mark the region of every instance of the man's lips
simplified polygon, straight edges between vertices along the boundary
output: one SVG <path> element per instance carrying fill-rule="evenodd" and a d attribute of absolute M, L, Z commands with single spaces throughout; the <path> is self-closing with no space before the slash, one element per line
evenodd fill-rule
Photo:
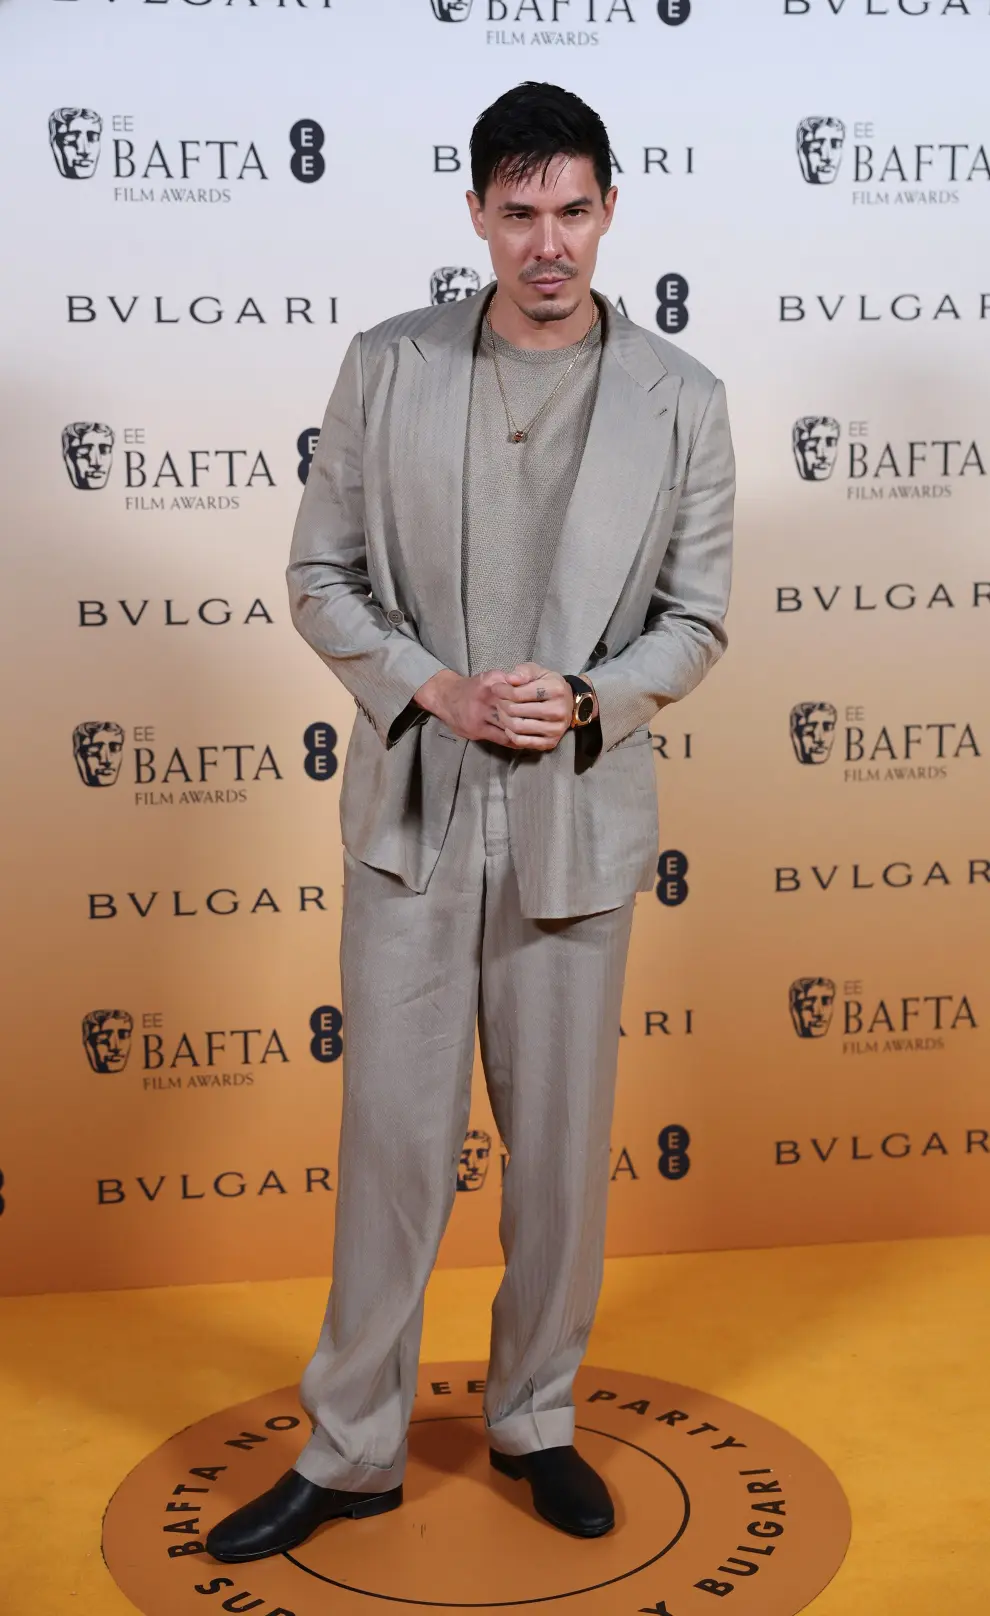
<path fill-rule="evenodd" d="M 553 291 L 564 285 L 569 277 L 559 276 L 547 276 L 534 279 L 528 283 L 544 291 Z"/>

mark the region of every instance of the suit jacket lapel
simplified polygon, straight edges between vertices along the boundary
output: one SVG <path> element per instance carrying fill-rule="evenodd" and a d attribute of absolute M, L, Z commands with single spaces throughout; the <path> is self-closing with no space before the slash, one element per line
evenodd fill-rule
<path fill-rule="evenodd" d="M 547 666 L 575 671 L 583 666 L 608 622 L 650 518 L 662 480 L 671 443 L 681 378 L 668 373 L 656 352 L 635 327 L 604 300 L 607 312 L 598 389 L 582 461 L 563 523 L 534 649 L 534 659 Z"/>
<path fill-rule="evenodd" d="M 415 336 L 399 340 L 389 451 L 391 493 L 400 545 L 411 547 L 407 575 L 417 580 L 420 617 L 428 616 L 430 648 L 450 668 L 466 674 L 469 670 L 462 595 L 463 475 L 474 348 L 479 323 L 490 297 L 483 293 L 437 311 L 437 320 Z"/>
<path fill-rule="evenodd" d="M 662 361 L 637 328 L 602 298 L 607 310 L 598 389 L 583 458 L 564 519 L 534 648 L 535 660 L 571 671 L 583 666 L 610 617 L 655 504 L 672 439 L 680 378 L 667 373 Z M 406 575 L 417 582 L 419 620 L 428 619 L 430 647 L 447 666 L 466 674 L 469 670 L 462 595 L 463 471 L 475 341 L 493 286 L 477 296 L 437 310 L 437 318 L 416 336 L 399 338 L 389 437 L 387 493 L 392 502 L 400 549 L 408 549 Z"/>

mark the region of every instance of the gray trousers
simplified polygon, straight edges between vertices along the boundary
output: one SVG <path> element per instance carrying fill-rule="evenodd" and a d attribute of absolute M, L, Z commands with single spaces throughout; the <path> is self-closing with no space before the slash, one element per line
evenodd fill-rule
<path fill-rule="evenodd" d="M 486 743 L 467 743 L 450 825 L 426 892 L 416 895 L 395 876 L 362 864 L 346 853 L 341 958 L 345 1052 L 332 1284 L 318 1346 L 301 1379 L 301 1398 L 314 1430 L 295 1468 L 318 1485 L 362 1491 L 383 1490 L 401 1482 L 406 1462 L 406 1435 L 416 1388 L 425 1289 L 454 1200 L 457 1170 L 468 1125 L 476 1023 L 493 1116 L 510 1157 L 503 1180 L 499 1231 L 506 1269 L 492 1308 L 490 1359 L 483 1406 L 489 1444 L 509 1455 L 569 1443 L 574 1435 L 573 1378 L 585 1351 L 601 1286 L 621 997 L 634 902 L 589 916 L 541 921 L 521 916 L 508 836 L 505 789 L 512 753 Z"/>

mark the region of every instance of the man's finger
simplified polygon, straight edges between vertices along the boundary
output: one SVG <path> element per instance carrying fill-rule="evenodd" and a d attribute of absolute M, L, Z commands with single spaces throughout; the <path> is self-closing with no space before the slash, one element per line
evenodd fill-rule
<path fill-rule="evenodd" d="M 504 718 L 541 718 L 547 724 L 559 724 L 560 719 L 570 718 L 570 703 L 560 700 L 559 696 L 547 696 L 546 701 L 520 701 L 515 695 L 512 701 L 499 701 L 499 717 Z"/>
<path fill-rule="evenodd" d="M 505 735 L 510 735 L 513 743 L 531 742 L 531 740 L 549 740 L 555 748 L 564 732 L 557 723 L 554 729 L 505 729 Z"/>
<path fill-rule="evenodd" d="M 542 721 L 535 719 L 516 718 L 503 722 L 506 732 L 516 735 L 525 734 L 548 735 L 552 733 L 561 733 L 564 726 L 560 719 L 552 721 Z"/>
<path fill-rule="evenodd" d="M 516 736 L 512 744 L 519 750 L 530 750 L 547 751 L 552 750 L 558 745 L 561 738 L 559 734 L 555 733 L 549 736 L 521 735 Z"/>
<path fill-rule="evenodd" d="M 555 699 L 571 700 L 570 688 L 558 675 L 548 674 L 518 686 L 512 690 L 511 699 L 512 703 L 525 703 L 544 702 Z M 537 693 L 541 688 L 546 694 L 541 698 Z"/>
<path fill-rule="evenodd" d="M 541 668 L 539 664 L 529 662 L 518 665 L 507 675 L 513 685 L 528 683 L 548 676 L 551 671 Z"/>
<path fill-rule="evenodd" d="M 517 712 L 499 711 L 498 720 L 504 727 L 515 730 L 525 730 L 532 733 L 554 730 L 560 731 L 568 727 L 570 715 L 562 712 L 546 712 L 542 710 L 544 704 L 534 704 Z"/>

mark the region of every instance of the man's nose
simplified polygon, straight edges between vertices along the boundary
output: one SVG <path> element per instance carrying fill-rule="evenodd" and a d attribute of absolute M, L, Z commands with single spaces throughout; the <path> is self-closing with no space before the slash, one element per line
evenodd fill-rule
<path fill-rule="evenodd" d="M 547 215 L 538 227 L 537 250 L 540 256 L 544 258 L 559 258 L 562 254 L 559 222 L 551 215 Z"/>

